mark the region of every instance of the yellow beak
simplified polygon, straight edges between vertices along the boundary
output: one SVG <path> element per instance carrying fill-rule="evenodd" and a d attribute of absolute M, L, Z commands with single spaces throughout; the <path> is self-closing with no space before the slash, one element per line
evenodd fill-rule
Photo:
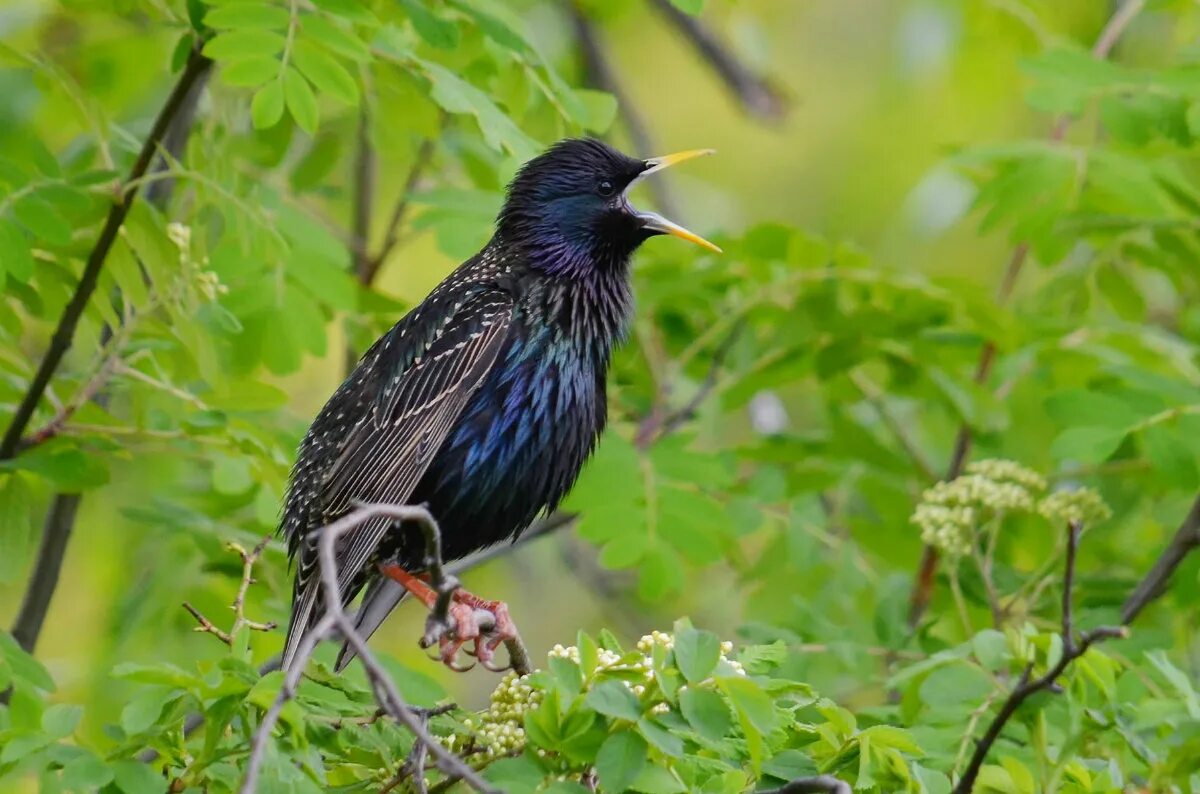
<path fill-rule="evenodd" d="M 678 224 L 665 218 L 657 213 L 641 210 L 638 214 L 644 229 L 675 236 L 693 243 L 717 253 L 723 253 L 721 248 Z M 630 183 L 630 188 L 646 176 L 685 161 L 698 157 L 715 153 L 714 149 L 695 149 L 644 160 L 647 168 Z"/>

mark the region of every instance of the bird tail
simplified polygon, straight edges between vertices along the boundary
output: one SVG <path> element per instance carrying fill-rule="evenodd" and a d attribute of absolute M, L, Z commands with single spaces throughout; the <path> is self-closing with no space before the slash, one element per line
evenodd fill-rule
<path fill-rule="evenodd" d="M 286 675 L 296 660 L 296 656 L 303 641 L 319 620 L 317 606 L 319 586 L 311 582 L 302 588 L 298 585 L 293 601 L 293 608 L 289 624 L 281 661 L 281 669 Z"/>
<path fill-rule="evenodd" d="M 386 618 L 404 598 L 407 592 L 400 584 L 387 577 L 377 577 L 371 581 L 364 596 L 362 604 L 354 617 L 355 629 L 364 641 L 370 638 Z M 349 643 L 343 642 L 334 666 L 335 672 L 340 672 L 355 658 L 356 653 Z"/>

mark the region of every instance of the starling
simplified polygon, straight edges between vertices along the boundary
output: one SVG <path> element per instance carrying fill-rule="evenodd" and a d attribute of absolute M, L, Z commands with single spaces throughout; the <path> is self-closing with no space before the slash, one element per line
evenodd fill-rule
<path fill-rule="evenodd" d="M 634 250 L 649 237 L 668 233 L 719 252 L 715 245 L 655 213 L 634 209 L 626 195 L 646 175 L 709 151 L 698 150 L 645 160 L 633 159 L 594 139 L 567 139 L 525 164 L 511 182 L 491 240 L 480 252 L 461 265 L 373 345 L 319 413 L 302 441 L 289 483 L 281 526 L 297 569 L 283 667 L 289 670 L 304 635 L 320 620 L 322 596 L 314 531 L 350 511 L 356 503 L 424 504 L 440 525 L 444 560 L 455 560 L 516 535 L 544 511 L 552 511 L 572 486 L 606 423 L 606 377 L 612 351 L 626 333 L 633 307 L 628 263 Z M 433 593 L 420 579 L 426 551 L 419 528 L 381 518 L 360 525 L 337 542 L 338 583 L 343 605 L 367 588 L 355 620 L 362 637 L 369 637 L 408 591 L 432 606 Z M 441 658 L 451 668 L 465 639 L 475 640 L 473 654 L 487 667 L 497 645 L 513 632 L 504 605 L 457 591 L 454 635 L 441 638 Z M 491 611 L 496 619 L 486 638 L 466 624 L 476 608 Z M 339 670 L 353 657 L 344 644 L 336 664 Z"/>

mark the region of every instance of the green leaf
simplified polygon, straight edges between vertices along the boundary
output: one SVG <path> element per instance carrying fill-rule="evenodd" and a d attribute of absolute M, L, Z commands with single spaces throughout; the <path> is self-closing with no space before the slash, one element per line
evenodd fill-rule
<path fill-rule="evenodd" d="M 359 101 L 359 92 L 357 83 L 347 70 L 330 55 L 306 41 L 298 41 L 294 49 L 293 56 L 296 66 L 321 93 L 331 96 L 350 105 L 357 105 Z"/>
<path fill-rule="evenodd" d="M 688 787 L 679 778 L 675 772 L 664 765 L 656 764 L 646 764 L 630 788 L 644 794 L 681 794 L 688 791 Z"/>
<path fill-rule="evenodd" d="M 1114 396 L 1097 391 L 1077 389 L 1057 393 L 1045 400 L 1045 407 L 1050 417 L 1064 426 L 1091 426 L 1124 430 L 1140 419 L 1141 415 L 1126 402 Z"/>
<path fill-rule="evenodd" d="M 334 53 L 358 62 L 368 62 L 371 56 L 369 47 L 352 32 L 340 27 L 325 17 L 317 15 L 306 15 L 303 19 L 302 28 L 307 38 L 320 44 Z"/>
<path fill-rule="evenodd" d="M 165 704 L 162 690 L 156 689 L 148 689 L 141 692 L 126 704 L 121 711 L 120 724 L 123 730 L 129 735 L 138 734 L 154 725 L 162 713 Z"/>
<path fill-rule="evenodd" d="M 0 219 L 0 284 L 6 272 L 21 282 L 28 282 L 34 272 L 34 262 L 29 241 L 19 227 L 1 218 Z"/>
<path fill-rule="evenodd" d="M 279 79 L 264 84 L 255 94 L 251 104 L 251 113 L 253 124 L 256 129 L 264 129 L 274 126 L 282 117 L 284 109 L 284 101 L 283 84 Z"/>
<path fill-rule="evenodd" d="M 1011 657 L 1008 645 L 1008 640 L 1002 632 L 992 629 L 985 629 L 976 634 L 972 639 L 971 644 L 974 655 L 984 667 L 994 672 L 998 672 L 1007 668 Z"/>
<path fill-rule="evenodd" d="M 645 740 L 635 732 L 628 730 L 623 730 L 608 737 L 597 753 L 595 767 L 601 784 L 606 791 L 621 792 L 628 788 L 641 772 L 647 756 L 647 745 Z"/>
<path fill-rule="evenodd" d="M 744 676 L 736 675 L 718 679 L 718 684 L 725 693 L 734 708 L 739 714 L 744 715 L 755 728 L 764 734 L 769 732 L 775 727 L 776 719 L 774 707 L 770 698 L 758 685 Z"/>
<path fill-rule="evenodd" d="M 665 754 L 673 758 L 681 758 L 684 753 L 684 745 L 683 740 L 651 719 L 644 717 L 638 721 L 638 728 L 643 737 Z"/>
<path fill-rule="evenodd" d="M 703 9 L 704 4 L 704 0 L 671 0 L 672 4 L 684 12 L 693 15 L 699 15 Z"/>
<path fill-rule="evenodd" d="M 215 29 L 235 28 L 240 29 L 252 28 L 285 29 L 288 25 L 291 17 L 288 9 L 263 3 L 233 3 L 210 9 L 204 17 L 204 23 Z"/>
<path fill-rule="evenodd" d="M 402 4 L 414 28 L 423 39 L 434 47 L 447 50 L 455 49 L 458 45 L 460 37 L 457 25 L 434 14 L 427 5 L 419 0 L 403 0 Z"/>
<path fill-rule="evenodd" d="M 264 56 L 257 56 L 223 64 L 219 72 L 223 81 L 231 86 L 248 87 L 256 87 L 271 79 L 279 77 L 281 64 L 276 58 Z"/>
<path fill-rule="evenodd" d="M 607 680 L 596 685 L 586 696 L 585 703 L 593 710 L 607 716 L 636 722 L 641 716 L 641 709 L 637 698 L 625 682 L 614 680 Z"/>
<path fill-rule="evenodd" d="M 1157 424 L 1146 428 L 1142 435 L 1143 443 L 1147 457 L 1156 470 L 1171 484 L 1190 490 L 1195 489 L 1200 482 L 1200 473 L 1197 469 L 1195 449 L 1182 439 L 1176 430 L 1164 424 Z"/>
<path fill-rule="evenodd" d="M 203 54 L 216 61 L 237 60 L 275 55 L 283 51 L 286 45 L 285 36 L 272 31 L 259 29 L 240 29 L 218 34 L 203 46 Z"/>
<path fill-rule="evenodd" d="M 103 461 L 97 456 L 60 443 L 48 442 L 37 446 L 13 459 L 0 464 L 7 468 L 15 468 L 35 473 L 54 483 L 60 489 L 74 493 L 98 487 L 108 482 L 108 471 Z"/>
<path fill-rule="evenodd" d="M 283 79 L 283 88 L 287 107 L 299 127 L 310 134 L 315 133 L 318 122 L 318 109 L 315 96 L 307 81 L 295 69 L 289 69 L 284 72 Z"/>
<path fill-rule="evenodd" d="M 584 128 L 598 134 L 603 134 L 608 130 L 616 119 L 618 108 L 616 97 L 606 92 L 584 89 L 575 89 L 574 94 L 582 109 L 583 115 L 578 121 Z"/>
<path fill-rule="evenodd" d="M 523 160 L 531 159 L 541 148 L 539 144 L 527 135 L 504 113 L 498 108 L 488 95 L 462 79 L 453 72 L 439 64 L 427 61 L 417 61 L 432 83 L 432 99 L 449 113 L 470 114 L 475 117 L 486 142 L 495 149 L 507 151 L 517 158 Z"/>
<path fill-rule="evenodd" d="M 687 628 L 675 634 L 674 651 L 676 665 L 690 684 L 709 678 L 715 668 L 720 657 L 720 641 L 716 635 L 707 631 L 701 631 L 691 628 Z"/>
<path fill-rule="evenodd" d="M 71 761 L 64 765 L 61 778 L 63 788 L 67 790 L 80 791 L 98 791 L 114 779 L 113 771 L 99 758 L 91 752 L 86 750 Z"/>
<path fill-rule="evenodd" d="M 125 794 L 160 794 L 163 790 L 163 776 L 150 766 L 133 761 L 123 760 L 112 763 L 112 768 L 116 785 Z"/>
<path fill-rule="evenodd" d="M 55 691 L 55 686 L 53 680 L 45 668 L 33 657 L 24 651 L 10 633 L 6 631 L 0 631 L 0 649 L 9 667 L 13 680 L 24 682 L 44 691 Z"/>
<path fill-rule="evenodd" d="M 55 206 L 39 198 L 27 196 L 16 202 L 12 209 L 13 215 L 37 240 L 49 245 L 66 245 L 71 241 L 72 233 L 70 226 Z"/>
<path fill-rule="evenodd" d="M 1058 459 L 1073 459 L 1085 463 L 1100 463 L 1108 459 L 1121 444 L 1126 435 L 1126 430 L 1109 427 L 1072 427 L 1065 430 L 1056 437 L 1051 444 L 1050 451 Z"/>
<path fill-rule="evenodd" d="M 42 716 L 41 721 L 42 730 L 56 738 L 63 738 L 73 733 L 83 715 L 83 708 L 77 705 L 67 704 L 55 704 L 46 709 Z"/>
<path fill-rule="evenodd" d="M 729 705 L 720 695 L 711 690 L 688 686 L 679 693 L 679 707 L 685 718 L 697 733 L 710 740 L 716 741 L 729 735 L 733 720 Z"/>

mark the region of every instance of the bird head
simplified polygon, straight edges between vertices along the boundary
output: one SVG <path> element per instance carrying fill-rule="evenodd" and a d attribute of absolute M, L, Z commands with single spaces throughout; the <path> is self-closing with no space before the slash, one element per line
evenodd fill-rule
<path fill-rule="evenodd" d="M 532 265 L 551 274 L 580 275 L 590 271 L 623 267 L 635 249 L 650 236 L 670 234 L 718 252 L 719 247 L 656 213 L 637 209 L 629 202 L 628 193 L 642 178 L 675 164 L 713 151 L 695 150 L 644 160 L 632 158 L 595 139 L 568 139 L 559 142 L 523 166 L 509 185 L 506 201 L 498 219 L 498 231 L 505 241 L 520 246 Z"/>

